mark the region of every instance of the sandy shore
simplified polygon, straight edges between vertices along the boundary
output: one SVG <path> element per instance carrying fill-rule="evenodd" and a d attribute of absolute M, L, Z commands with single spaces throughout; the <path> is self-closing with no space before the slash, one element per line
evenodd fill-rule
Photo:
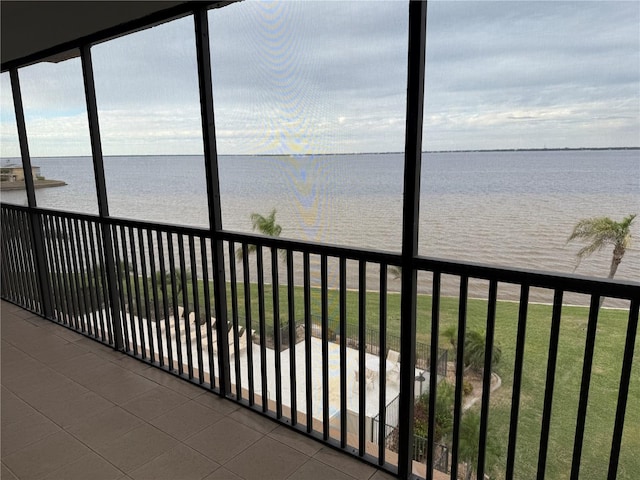
<path fill-rule="evenodd" d="M 34 183 L 34 187 L 37 189 L 42 188 L 46 188 L 63 186 L 67 185 L 66 182 L 58 180 L 36 180 Z M 25 181 L 15 181 L 13 182 L 2 182 L 2 185 L 0 185 L 0 189 L 5 191 L 14 190 L 26 190 Z"/>

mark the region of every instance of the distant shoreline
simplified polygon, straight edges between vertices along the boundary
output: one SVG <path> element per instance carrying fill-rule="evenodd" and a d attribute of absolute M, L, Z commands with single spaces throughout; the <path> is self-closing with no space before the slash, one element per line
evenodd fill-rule
<path fill-rule="evenodd" d="M 63 181 L 57 180 L 35 180 L 34 183 L 34 189 L 45 188 L 49 188 L 63 186 L 67 185 L 67 183 Z M 15 181 L 13 182 L 2 182 L 0 185 L 0 190 L 8 191 L 19 190 L 25 190 L 26 188 L 25 181 Z"/>
<path fill-rule="evenodd" d="M 547 148 L 515 148 L 493 149 L 473 149 L 451 150 L 432 150 L 422 151 L 423 154 L 444 153 L 476 153 L 507 152 L 559 152 L 582 151 L 625 151 L 640 150 L 640 146 L 633 147 L 569 147 Z M 286 153 L 278 154 L 274 153 L 220 154 L 217 157 L 236 157 L 241 156 L 245 157 L 249 156 L 270 157 L 293 156 L 330 156 L 341 155 L 345 156 L 352 155 L 374 155 L 401 154 L 405 153 L 401 151 L 377 152 L 315 153 L 294 154 Z M 133 154 L 105 155 L 105 158 L 110 157 L 116 158 L 121 157 L 192 157 L 197 156 L 202 157 L 202 154 L 190 153 L 182 154 Z M 33 159 L 40 158 L 90 158 L 90 155 L 71 155 L 73 156 L 51 157 L 32 157 Z M 5 158 L 14 158 L 12 157 L 2 157 Z"/>

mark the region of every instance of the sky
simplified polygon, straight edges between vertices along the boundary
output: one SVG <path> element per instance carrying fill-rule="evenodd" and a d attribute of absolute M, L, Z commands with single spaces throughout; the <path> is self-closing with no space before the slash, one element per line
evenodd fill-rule
<path fill-rule="evenodd" d="M 538 148 L 640 147 L 640 1 L 529 2 L 525 1 L 431 1 L 428 6 L 423 150 Z M 406 2 L 291 1 L 278 3 L 243 2 L 209 12 L 217 147 L 220 154 L 293 154 L 403 151 L 405 123 L 408 7 Z M 188 17 L 91 47 L 104 155 L 161 154 L 202 154 L 202 142 L 193 20 Z M 78 57 L 58 64 L 40 63 L 19 70 L 31 156 L 90 155 L 90 148 L 80 61 Z M 8 72 L 0 77 L 0 156 L 17 157 L 19 153 Z"/>

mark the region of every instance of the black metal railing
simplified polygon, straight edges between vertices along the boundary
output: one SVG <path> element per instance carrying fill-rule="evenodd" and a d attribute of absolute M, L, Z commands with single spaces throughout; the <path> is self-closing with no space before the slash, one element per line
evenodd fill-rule
<path fill-rule="evenodd" d="M 223 265 L 213 264 L 213 242 L 207 230 L 98 217 L 2 204 L 2 298 L 42 315 L 41 296 L 50 298 L 52 320 L 178 376 L 241 403 L 331 445 L 397 473 L 403 429 L 399 398 L 403 388 L 399 373 L 402 364 L 387 353 L 405 345 L 389 312 L 399 309 L 399 294 L 387 291 L 387 265 L 399 263 L 393 254 L 229 233 L 223 237 Z M 587 296 L 591 306 L 582 308 L 586 332 L 578 359 L 583 364 L 570 467 L 574 472 L 580 466 L 601 295 L 628 300 L 626 312 L 615 311 L 616 318 L 626 318 L 626 324 L 618 328 L 626 333 L 620 365 L 617 399 L 609 398 L 617 413 L 612 429 L 609 476 L 616 477 L 632 368 L 640 298 L 638 284 L 544 274 L 419 258 L 414 265 L 420 282 L 429 283 L 433 295 L 420 295 L 417 304 L 422 316 L 413 341 L 417 362 L 411 367 L 416 381 L 424 379 L 429 396 L 415 415 L 426 415 L 426 434 L 411 434 L 413 473 L 427 477 L 433 468 L 451 472 L 451 479 L 470 469 L 479 477 L 504 467 L 509 479 L 514 475 L 524 374 L 527 321 L 535 309 L 546 308 L 548 352 L 541 391 L 541 421 L 536 458 L 528 458 L 538 476 L 545 472 L 552 425 L 551 415 L 559 356 L 566 355 L 559 340 L 562 320 L 567 314 L 562 295 L 573 291 Z M 484 329 L 482 363 L 476 374 L 476 408 L 465 395 L 471 367 L 466 360 L 454 362 L 454 374 L 447 375 L 447 347 L 455 352 L 454 359 L 465 359 L 465 336 L 480 324 Z M 510 395 L 500 394 L 499 404 L 492 403 L 495 355 L 506 322 L 513 331 L 514 344 L 501 347 L 512 351 L 513 367 L 504 368 L 503 381 L 511 387 Z M 486 464 L 487 448 L 493 449 L 489 420 L 509 398 L 502 465 Z M 478 410 L 477 452 L 471 461 L 461 449 L 465 434 L 466 411 Z M 34 214 L 42 234 L 46 283 L 39 285 L 30 218 Z M 507 284 L 521 286 L 519 303 L 500 303 L 498 289 Z M 544 288 L 553 299 L 549 307 L 531 305 L 527 297 L 532 288 Z M 454 323 L 458 330 L 453 345 L 434 333 L 433 324 Z M 225 272 L 225 309 L 215 301 L 214 291 L 220 269 Z M 468 298 L 468 283 L 486 283 L 487 299 Z M 460 294 L 453 299 L 438 294 L 443 282 L 457 282 Z M 109 284 L 107 252 L 112 252 L 114 285 Z M 450 428 L 439 432 L 442 414 L 449 414 Z M 440 406 L 448 394 L 451 403 Z M 435 370 L 439 375 L 418 375 Z M 422 393 L 422 382 L 413 391 Z M 109 249 L 102 241 L 111 238 Z"/>

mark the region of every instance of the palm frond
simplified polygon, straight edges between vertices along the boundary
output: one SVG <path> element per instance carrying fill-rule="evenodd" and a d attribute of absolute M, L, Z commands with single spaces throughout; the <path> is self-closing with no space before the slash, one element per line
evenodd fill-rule
<path fill-rule="evenodd" d="M 581 240 L 591 242 L 578 251 L 576 255 L 577 258 L 576 269 L 582 259 L 600 250 L 607 245 L 613 245 L 615 249 L 625 249 L 631 244 L 631 235 L 630 228 L 636 215 L 632 214 L 624 218 L 621 222 L 617 222 L 608 217 L 596 217 L 580 220 L 575 226 L 571 234 L 567 240 L 567 243 L 573 240 Z"/>
<path fill-rule="evenodd" d="M 240 263 L 243 262 L 243 251 L 242 247 L 238 247 L 235 252 L 236 258 Z M 256 245 L 252 244 L 248 244 L 247 247 L 247 253 L 250 254 L 256 251 Z"/>

